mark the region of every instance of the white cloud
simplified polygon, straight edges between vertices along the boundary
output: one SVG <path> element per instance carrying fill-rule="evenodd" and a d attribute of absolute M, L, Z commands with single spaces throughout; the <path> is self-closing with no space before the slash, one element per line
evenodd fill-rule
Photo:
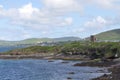
<path fill-rule="evenodd" d="M 61 26 L 68 26 L 72 25 L 73 21 L 72 17 L 65 18 L 66 14 L 63 13 L 70 12 L 76 12 L 81 13 L 82 9 L 87 5 L 94 4 L 96 4 L 96 6 L 110 7 L 112 5 L 114 5 L 114 2 L 119 0 L 102 0 L 104 1 L 98 0 L 90 0 L 92 1 L 87 0 L 83 1 L 84 0 L 43 0 L 44 5 L 42 9 L 37 8 L 33 7 L 32 3 L 29 3 L 19 8 L 12 8 L 11 10 L 11 8 L 7 10 L 1 5 L 0 8 L 0 16 L 3 16 L 9 18 L 9 19 L 13 25 L 14 24 L 19 25 L 24 27 L 28 27 L 44 29 L 48 28 L 48 26 L 54 27 Z M 93 21 L 87 21 L 89 22 L 85 23 L 85 26 L 94 26 L 98 24 L 100 24 L 102 26 L 106 23 L 104 18 L 103 18 L 99 16 L 100 17 L 96 17 L 98 18 L 91 20 Z"/>
<path fill-rule="evenodd" d="M 71 25 L 73 21 L 72 17 L 69 17 L 65 19 L 65 22 L 70 25 Z"/>
<path fill-rule="evenodd" d="M 70 32 L 74 33 L 78 33 L 77 34 L 85 31 L 84 28 L 80 28 L 76 29 L 74 29 Z"/>
<path fill-rule="evenodd" d="M 114 2 L 120 1 L 118 0 L 102 0 L 104 1 L 98 0 L 80 0 L 42 0 L 44 4 L 42 8 L 41 9 L 39 8 L 33 7 L 32 3 L 29 3 L 19 8 L 15 8 L 5 9 L 1 4 L 0 9 L 0 16 L 5 16 L 3 17 L 9 18 L 10 22 L 15 25 L 20 25 L 20 26 L 34 29 L 38 29 L 42 31 L 48 30 L 52 28 L 64 26 L 70 26 L 75 23 L 72 22 L 74 22 L 72 17 L 68 16 L 68 15 L 71 11 L 72 14 L 74 12 L 81 13 L 82 10 L 87 6 L 93 5 L 104 8 L 110 8 L 116 5 L 115 4 Z M 103 27 L 111 23 L 106 19 L 100 16 L 97 17 L 91 20 L 86 22 L 84 25 L 86 27 Z M 74 32 L 78 32 L 82 30 L 77 30 Z M 64 14 L 67 13 L 69 13 L 68 14 Z M 112 21 L 111 22 L 112 24 Z"/>
<path fill-rule="evenodd" d="M 0 16 L 3 15 L 3 7 L 4 6 L 0 5 Z"/>
<path fill-rule="evenodd" d="M 103 8 L 112 8 L 114 6 L 114 2 L 117 0 L 101 0 L 103 1 L 99 0 L 93 0 L 93 3 Z"/>
<path fill-rule="evenodd" d="M 103 27 L 107 25 L 108 24 L 107 20 L 100 16 L 97 16 L 97 17 L 91 20 L 92 21 L 88 21 L 83 25 L 86 27 L 99 27 L 97 28 L 102 27 Z"/>
<path fill-rule="evenodd" d="M 93 6 L 98 8 L 107 9 L 115 9 L 120 7 L 120 5 L 116 3 L 120 3 L 120 0 L 101 0 L 103 1 L 99 0 L 84 0 L 83 3 L 85 6 Z"/>
<path fill-rule="evenodd" d="M 75 11 L 81 11 L 82 9 L 82 4 L 77 2 L 79 1 L 77 0 L 45 0 L 43 1 L 46 7 L 46 8 L 54 10 L 57 12 L 62 12 Z"/>
<path fill-rule="evenodd" d="M 33 15 L 35 13 L 39 13 L 39 9 L 37 8 L 33 8 L 32 3 L 30 3 L 18 9 L 19 11 L 20 16 L 21 18 L 25 18 L 30 19 Z"/>
<path fill-rule="evenodd" d="M 72 25 L 73 21 L 73 18 L 72 17 L 68 17 L 64 19 L 65 20 L 61 22 L 61 26 Z"/>
<path fill-rule="evenodd" d="M 45 31 L 42 31 L 42 34 L 47 34 L 49 32 Z"/>
<path fill-rule="evenodd" d="M 64 11 L 62 12 L 69 11 L 83 11 L 83 9 L 87 6 L 93 5 L 91 6 L 95 5 L 93 6 L 98 7 L 106 9 L 112 9 L 118 7 L 120 7 L 119 4 L 116 4 L 120 2 L 120 0 L 101 0 L 103 1 L 99 0 L 45 0 L 42 2 L 46 5 L 44 6 L 50 9 L 55 10 L 59 12 Z"/>
<path fill-rule="evenodd" d="M 0 10 L 4 9 L 3 8 L 2 4 L 1 6 L 0 4 Z"/>
<path fill-rule="evenodd" d="M 8 40 L 8 38 L 6 37 L 0 36 L 0 40 Z"/>
<path fill-rule="evenodd" d="M 117 28 L 119 27 L 115 26 L 120 24 L 120 20 L 119 22 L 120 16 L 118 19 L 114 18 L 106 18 L 99 16 L 95 17 L 93 19 L 89 20 L 82 25 L 81 28 L 82 26 L 84 30 L 84 34 L 88 35 L 86 36 L 93 34 L 99 33 L 105 31 Z"/>
<path fill-rule="evenodd" d="M 31 38 L 31 35 L 27 33 L 24 33 L 22 37 L 24 39 Z"/>
<path fill-rule="evenodd" d="M 12 24 L 17 25 L 21 25 L 19 26 L 26 27 L 36 29 L 44 30 L 53 27 L 57 27 L 71 25 L 73 21 L 74 20 L 70 17 L 66 18 L 62 16 L 54 16 L 50 14 L 52 13 L 48 10 L 49 11 L 45 11 L 48 9 L 41 9 L 33 7 L 32 3 L 29 3 L 25 5 L 20 8 L 12 8 L 11 10 L 11 8 L 7 10 L 5 9 L 3 8 L 5 7 L 1 7 L 0 12 L 0 16 L 4 16 L 5 17 L 10 19 L 8 20 L 10 20 Z"/>
<path fill-rule="evenodd" d="M 95 28 L 93 29 L 99 28 L 97 29 L 104 28 L 102 29 L 108 28 L 112 26 L 115 26 L 120 24 L 120 17 L 118 16 L 114 18 L 104 18 L 100 16 L 98 16 L 84 23 L 83 26 L 86 28 Z"/>

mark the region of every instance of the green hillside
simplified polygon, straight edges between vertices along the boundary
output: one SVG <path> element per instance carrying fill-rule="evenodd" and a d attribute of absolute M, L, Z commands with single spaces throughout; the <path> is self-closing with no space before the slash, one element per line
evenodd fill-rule
<path fill-rule="evenodd" d="M 27 44 L 31 43 L 44 42 L 56 42 L 67 41 L 71 41 L 82 40 L 80 38 L 76 37 L 63 37 L 59 38 L 33 38 L 20 41 L 22 43 L 29 43 Z"/>
<path fill-rule="evenodd" d="M 54 38 L 53 40 L 54 42 L 67 41 L 75 41 L 82 40 L 78 37 L 63 37 L 59 38 Z"/>
<path fill-rule="evenodd" d="M 74 55 L 82 55 L 80 56 L 84 55 L 83 56 L 87 55 L 85 56 L 92 58 L 90 59 L 104 58 L 102 57 L 107 58 L 117 55 L 116 54 L 119 56 L 120 56 L 120 43 L 118 42 L 98 42 L 100 43 L 96 42 L 95 43 L 87 42 L 80 42 L 74 41 L 76 42 L 66 42 L 66 43 L 62 45 L 50 46 L 33 46 L 25 48 L 13 50 L 9 51 L 3 54 L 6 54 L 19 55 L 26 54 L 24 55 L 34 54 L 36 53 L 42 55 L 40 54 L 44 55 L 43 54 L 47 56 L 50 54 L 50 55 L 52 54 L 54 54 L 58 53 L 56 54 L 62 53 L 62 55 L 67 55 L 65 56 Z"/>
<path fill-rule="evenodd" d="M 112 30 L 101 33 L 96 35 L 97 40 L 120 40 L 120 29 L 114 29 L 116 30 Z"/>
<path fill-rule="evenodd" d="M 82 40 L 80 38 L 76 37 L 63 37 L 59 38 L 31 38 L 19 41 L 8 41 L 0 40 L 0 45 L 11 45 L 24 44 L 34 44 L 42 42 L 55 42 L 68 41 L 75 41 Z"/>
<path fill-rule="evenodd" d="M 52 41 L 52 39 L 50 38 L 29 38 L 31 39 L 27 39 L 20 41 L 19 42 L 19 43 L 24 44 L 32 44 L 41 42 L 45 42 Z"/>

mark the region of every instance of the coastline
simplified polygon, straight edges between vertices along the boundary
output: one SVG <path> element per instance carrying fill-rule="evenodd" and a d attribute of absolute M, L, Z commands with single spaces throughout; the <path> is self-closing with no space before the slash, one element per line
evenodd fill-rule
<path fill-rule="evenodd" d="M 36 54 L 28 54 L 30 55 L 26 54 L 16 55 L 11 54 L 13 55 L 9 54 L 2 54 L 0 55 L 0 59 L 27 59 L 25 58 L 30 59 L 28 58 L 37 59 L 49 59 L 47 60 L 51 59 L 55 59 L 58 60 L 56 59 L 67 60 L 76 60 L 87 61 L 91 59 L 84 57 L 86 56 L 74 55 L 57 55 L 53 53 L 38 53 Z"/>
<path fill-rule="evenodd" d="M 116 59 L 108 61 L 105 61 L 101 62 L 103 61 L 89 60 L 91 59 L 84 57 L 86 56 L 73 56 L 72 54 L 72 56 L 58 55 L 60 56 L 56 55 L 43 55 L 35 54 L 32 54 L 28 55 L 0 55 L 0 59 L 40 59 L 55 60 L 59 59 L 64 60 L 71 60 L 75 61 L 73 60 L 84 61 L 81 63 L 77 63 L 72 66 L 77 67 L 75 66 L 79 67 L 83 66 L 94 67 L 98 67 L 105 68 L 112 74 L 105 74 L 100 77 L 92 79 L 93 80 L 119 80 L 120 78 L 120 73 L 119 75 L 120 69 L 120 58 L 118 59 Z"/>
<path fill-rule="evenodd" d="M 0 55 L 0 59 L 30 59 L 28 58 L 37 59 L 45 59 L 43 58 L 48 57 L 46 56 L 34 55 Z"/>
<path fill-rule="evenodd" d="M 97 78 L 91 79 L 94 80 L 120 80 L 120 64 L 118 65 L 116 65 L 112 67 L 108 68 L 108 71 L 112 73 L 110 74 L 105 74 L 102 76 Z"/>
<path fill-rule="evenodd" d="M 105 74 L 97 78 L 91 79 L 94 80 L 120 80 L 120 58 L 112 61 L 104 62 L 89 62 L 91 61 L 80 63 L 74 64 L 74 66 L 84 66 L 97 67 L 103 67 L 101 68 L 105 67 L 108 71 L 109 72 L 111 73 L 109 74 Z"/>
<path fill-rule="evenodd" d="M 21 60 L 17 59 L 19 60 L 15 59 L 11 60 L 7 59 L 9 60 L 0 60 L 2 62 L 1 64 L 5 66 L 5 68 L 3 69 L 2 70 L 6 69 L 10 70 L 9 69 L 11 70 L 10 68 L 8 68 L 8 67 L 10 63 L 11 68 L 13 68 L 12 70 L 13 70 L 15 69 L 17 71 L 22 70 L 22 72 L 25 70 L 29 72 L 30 73 L 26 75 L 26 77 L 28 76 L 29 78 L 29 75 L 33 75 L 35 77 L 37 76 L 33 74 L 32 73 L 31 71 L 35 69 L 35 71 L 32 71 L 38 74 L 41 74 L 41 76 L 43 76 L 47 74 L 48 73 L 44 73 L 42 74 L 41 71 L 41 69 L 43 73 L 44 71 L 44 69 L 49 73 L 49 70 L 52 71 L 52 72 L 50 72 L 51 75 L 53 71 L 54 71 L 52 78 L 52 79 L 55 78 L 55 79 L 56 80 L 60 79 L 61 80 L 75 80 L 73 79 L 77 80 L 75 79 L 79 80 L 83 79 L 84 80 L 90 80 L 90 79 L 98 77 L 104 74 L 104 73 L 108 73 L 106 69 L 102 68 L 94 67 L 96 68 L 92 67 L 88 68 L 88 67 L 77 68 L 71 65 L 74 64 L 77 62 L 80 62 L 78 61 L 72 61 L 56 60 L 51 60 L 35 59 L 19 59 Z M 87 75 L 88 74 L 93 74 L 93 76 Z M 57 76 L 55 75 L 54 74 L 57 74 L 58 75 L 58 78 L 56 78 Z M 38 78 L 38 80 L 41 79 L 43 78 Z M 30 72 L 27 70 L 30 69 Z M 49 77 L 48 80 L 50 80 Z M 60 73 L 61 75 L 58 74 Z M 80 74 L 83 73 L 85 74 Z M 31 69 L 30 67 L 31 65 Z M 9 71 L 11 72 L 12 72 L 12 71 Z M 10 77 L 9 79 L 11 79 Z M 22 79 L 24 79 L 23 77 Z M 12 80 L 14 80 L 13 78 Z M 35 80 L 37 80 L 36 78 Z M 45 80 L 47 80 L 46 78 Z M 5 63 L 7 64 L 4 64 Z M 65 66 L 67 67 L 64 67 Z"/>

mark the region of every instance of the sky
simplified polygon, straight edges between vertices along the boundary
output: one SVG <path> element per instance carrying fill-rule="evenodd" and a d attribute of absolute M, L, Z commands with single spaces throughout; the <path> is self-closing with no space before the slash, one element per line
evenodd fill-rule
<path fill-rule="evenodd" d="M 89 37 L 87 36 L 98 34 L 98 33 L 114 29 L 119 29 L 120 27 L 120 0 L 0 0 L 0 40 L 8 40 L 12 41 L 21 40 L 29 38 L 43 38 L 47 37 L 52 38 L 64 37 L 73 36 L 82 38 Z"/>

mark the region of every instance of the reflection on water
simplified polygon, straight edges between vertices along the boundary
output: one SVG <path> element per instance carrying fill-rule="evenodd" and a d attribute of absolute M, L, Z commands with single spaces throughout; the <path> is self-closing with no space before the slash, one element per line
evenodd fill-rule
<path fill-rule="evenodd" d="M 30 59 L 28 60 L 25 59 L 21 60 L 0 60 L 0 80 L 67 80 L 68 77 L 71 77 L 72 79 L 73 80 L 90 80 L 91 78 L 95 78 L 95 77 L 103 75 L 103 73 L 98 73 L 99 70 L 103 70 L 100 68 L 83 67 L 76 67 L 72 66 L 72 65 L 77 62 L 69 61 L 69 63 L 62 63 L 62 60 L 54 60 L 54 62 L 50 62 L 47 60 L 38 60 Z M 70 72 L 74 72 L 76 74 L 67 74 Z"/>

